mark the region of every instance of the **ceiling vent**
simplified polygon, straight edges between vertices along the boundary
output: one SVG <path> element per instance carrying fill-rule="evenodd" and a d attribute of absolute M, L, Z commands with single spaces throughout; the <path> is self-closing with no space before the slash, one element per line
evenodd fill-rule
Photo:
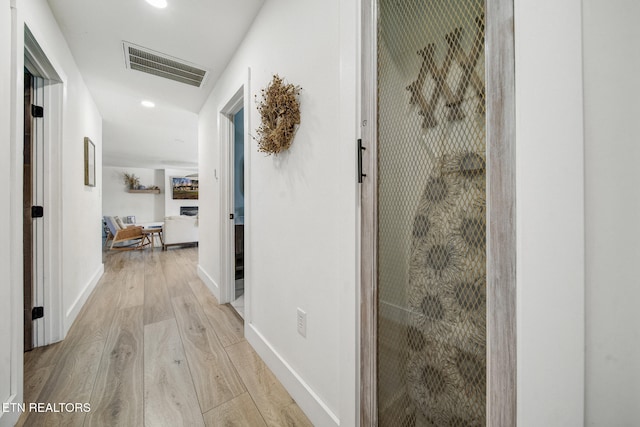
<path fill-rule="evenodd" d="M 143 72 L 186 84 L 197 87 L 201 87 L 208 75 L 208 71 L 194 64 L 127 42 L 123 42 L 125 58 L 126 68 Z"/>

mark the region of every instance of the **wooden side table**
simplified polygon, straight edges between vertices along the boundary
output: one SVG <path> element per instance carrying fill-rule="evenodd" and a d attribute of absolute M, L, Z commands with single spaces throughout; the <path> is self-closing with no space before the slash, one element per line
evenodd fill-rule
<path fill-rule="evenodd" d="M 145 228 L 142 231 L 145 236 L 150 240 L 152 249 L 156 248 L 155 247 L 155 235 L 157 234 L 160 240 L 161 246 L 161 247 L 164 245 L 162 233 L 163 233 L 163 227 L 161 226 L 153 226 L 155 227 Z"/>

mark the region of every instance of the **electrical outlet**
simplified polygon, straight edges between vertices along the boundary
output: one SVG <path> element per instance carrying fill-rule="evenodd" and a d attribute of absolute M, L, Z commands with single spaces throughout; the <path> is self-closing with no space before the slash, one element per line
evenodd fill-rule
<path fill-rule="evenodd" d="M 307 314 L 302 309 L 298 308 L 297 309 L 297 330 L 300 335 L 304 337 L 306 337 L 307 318 Z"/>

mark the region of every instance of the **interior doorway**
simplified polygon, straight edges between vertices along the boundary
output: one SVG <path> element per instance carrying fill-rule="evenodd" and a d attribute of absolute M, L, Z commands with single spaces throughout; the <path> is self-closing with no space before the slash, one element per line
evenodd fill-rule
<path fill-rule="evenodd" d="M 221 272 L 220 303 L 229 303 L 243 319 L 247 318 L 250 283 L 247 276 L 247 246 L 248 236 L 246 222 L 249 213 L 248 198 L 248 171 L 245 165 L 248 154 L 246 140 L 246 131 L 248 127 L 248 118 L 245 112 L 246 89 L 248 85 L 242 85 L 229 100 L 225 106 L 220 112 L 221 134 L 220 154 L 221 162 L 221 242 Z"/>
<path fill-rule="evenodd" d="M 234 282 L 235 286 L 231 304 L 242 318 L 244 316 L 244 211 L 245 207 L 244 202 L 244 108 L 241 108 L 238 112 L 233 115 L 233 173 L 232 171 L 233 181 L 231 186 L 233 189 L 233 218 L 234 222 L 233 231 L 234 236 L 233 243 Z"/>
<path fill-rule="evenodd" d="M 62 228 L 61 207 L 61 154 L 63 89 L 64 84 L 58 72 L 53 66 L 29 29 L 24 27 L 24 47 L 23 170 L 23 265 L 24 278 L 23 287 L 24 350 L 47 345 L 64 339 L 63 316 L 61 305 L 62 242 L 59 234 Z"/>

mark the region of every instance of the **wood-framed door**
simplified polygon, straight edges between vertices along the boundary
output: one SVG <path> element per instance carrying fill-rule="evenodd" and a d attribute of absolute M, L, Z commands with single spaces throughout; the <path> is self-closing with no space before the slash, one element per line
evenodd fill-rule
<path fill-rule="evenodd" d="M 516 425 L 516 387 L 515 282 L 516 278 L 515 201 L 515 112 L 513 0 L 422 1 L 363 0 L 362 7 L 362 161 L 364 177 L 361 190 L 361 394 L 360 417 L 362 426 Z"/>

